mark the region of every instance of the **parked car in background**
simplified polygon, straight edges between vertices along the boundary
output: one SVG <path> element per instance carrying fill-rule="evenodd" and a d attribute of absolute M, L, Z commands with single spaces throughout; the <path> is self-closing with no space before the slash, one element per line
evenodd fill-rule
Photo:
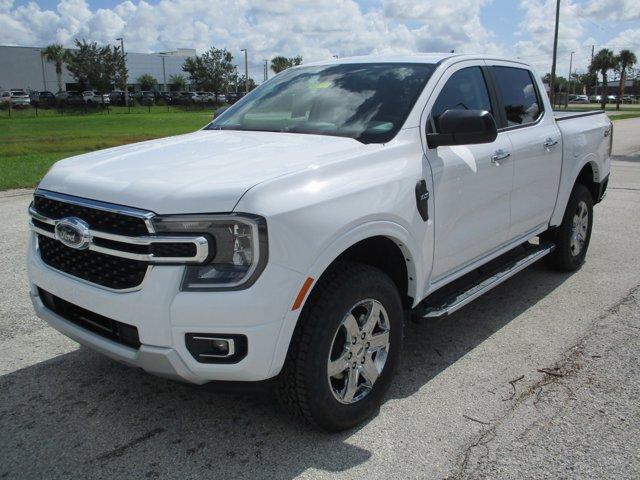
<path fill-rule="evenodd" d="M 185 91 L 181 92 L 179 97 L 181 101 L 181 103 L 196 103 L 200 102 L 200 100 L 199 96 L 196 92 L 192 92 Z"/>
<path fill-rule="evenodd" d="M 82 94 L 84 101 L 87 105 L 96 104 L 101 104 L 102 102 L 102 95 L 101 95 L 95 91 L 83 91 Z"/>
<path fill-rule="evenodd" d="M 110 101 L 111 105 L 125 105 L 126 103 L 125 99 L 126 93 L 122 90 L 114 90 L 109 93 Z M 129 101 L 131 101 L 132 97 L 130 93 L 128 95 Z"/>
<path fill-rule="evenodd" d="M 212 92 L 206 92 L 202 91 L 204 92 L 196 92 L 198 96 L 198 97 L 197 101 L 202 103 L 213 102 L 214 102 L 216 97 L 214 93 Z"/>
<path fill-rule="evenodd" d="M 433 54 L 417 56 L 356 58 L 289 69 L 253 91 L 253 101 L 233 105 L 204 128 L 192 133 L 75 156 L 56 163 L 37 186 L 31 206 L 28 263 L 30 293 L 37 315 L 71 339 L 110 357 L 157 375 L 199 384 L 211 381 L 260 381 L 271 379 L 285 408 L 323 430 L 336 431 L 354 427 L 378 411 L 398 366 L 406 369 L 416 358 L 400 362 L 405 321 L 409 315 L 429 321 L 445 318 L 543 257 L 552 268 L 566 272 L 578 270 L 585 262 L 594 220 L 593 207 L 603 199 L 609 176 L 613 126 L 604 111 L 554 113 L 539 73 L 521 61 L 474 55 Z M 49 368 L 75 368 L 76 361 L 60 361 Z M 428 332 L 435 336 L 443 323 L 438 320 Z M 406 335 L 420 335 L 425 329 L 410 328 Z M 533 279 L 542 288 L 547 280 L 538 276 Z M 498 354 L 508 359 L 508 344 Z M 122 376 L 120 368 L 103 375 Z M 570 312 L 571 302 L 556 308 Z M 598 274 L 594 267 L 582 274 Z"/>
<path fill-rule="evenodd" d="M 242 92 L 230 92 L 226 94 L 227 95 L 222 94 L 218 96 L 218 101 L 225 103 L 223 102 L 225 102 L 229 104 L 233 104 L 242 98 L 243 94 Z"/>
<path fill-rule="evenodd" d="M 11 93 L 8 91 L 2 91 L 0 94 L 0 104 L 2 105 L 9 104 L 11 100 Z"/>
<path fill-rule="evenodd" d="M 139 91 L 135 93 L 134 98 L 140 103 L 145 104 L 154 103 L 155 99 L 155 93 L 152 91 Z"/>
<path fill-rule="evenodd" d="M 164 92 L 156 92 L 156 101 L 161 101 L 167 104 L 171 104 L 173 100 L 173 94 L 172 92 L 168 92 L 162 91 Z"/>
<path fill-rule="evenodd" d="M 80 106 L 85 104 L 85 100 L 81 92 L 76 91 L 68 90 L 66 91 L 59 91 L 55 96 L 58 103 L 63 105 L 74 106 Z"/>
<path fill-rule="evenodd" d="M 589 98 L 585 95 L 573 95 L 569 97 L 568 103 L 573 104 L 585 104 L 589 103 Z"/>
<path fill-rule="evenodd" d="M 227 97 L 226 94 L 218 94 L 216 98 L 216 101 L 223 103 L 224 103 L 227 101 Z"/>
<path fill-rule="evenodd" d="M 25 90 L 19 89 L 10 89 L 11 102 L 13 106 L 18 107 L 25 106 L 29 106 L 31 102 L 29 94 Z"/>
<path fill-rule="evenodd" d="M 31 91 L 30 94 L 31 105 L 39 107 L 43 107 L 54 106 L 56 102 L 56 98 L 54 94 L 49 91 Z"/>

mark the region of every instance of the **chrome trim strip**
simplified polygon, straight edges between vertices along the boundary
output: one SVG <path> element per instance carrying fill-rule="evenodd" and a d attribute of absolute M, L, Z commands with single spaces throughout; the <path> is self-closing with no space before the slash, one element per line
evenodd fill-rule
<path fill-rule="evenodd" d="M 214 358 L 225 358 L 233 356 L 235 353 L 235 340 L 232 338 L 227 338 L 198 336 L 194 336 L 193 339 L 196 340 L 221 340 L 227 342 L 228 346 L 228 350 L 227 354 L 223 355 L 209 354 L 198 354 L 199 357 Z"/>
<path fill-rule="evenodd" d="M 141 245 L 149 245 L 153 243 L 192 243 L 196 245 L 196 256 L 190 257 L 157 257 L 152 254 L 141 254 L 123 251 L 100 246 L 93 243 L 89 245 L 88 249 L 96 252 L 127 259 L 157 264 L 173 264 L 177 263 L 186 264 L 196 264 L 201 263 L 208 257 L 208 243 L 205 237 L 186 237 L 190 240 L 185 242 L 185 237 L 167 237 L 157 241 L 154 237 L 139 237 L 142 242 L 149 240 L 147 243 L 138 243 Z M 31 221 L 29 225 L 32 231 L 55 240 L 55 234 L 35 226 Z M 101 232 L 97 232 L 91 231 L 92 236 L 99 237 Z"/>
<path fill-rule="evenodd" d="M 94 200 L 82 198 L 40 189 L 36 189 L 33 196 L 39 196 L 50 199 L 81 206 L 140 218 L 144 220 L 150 234 L 155 232 L 151 219 L 155 216 L 155 213 L 137 208 L 125 206 Z"/>
<path fill-rule="evenodd" d="M 92 230 L 89 230 L 90 234 L 92 238 L 101 238 L 112 241 L 133 245 L 148 246 L 153 244 L 176 243 L 194 244 L 196 248 L 196 252 L 195 256 L 189 257 L 157 257 L 152 254 L 141 254 L 124 251 L 101 246 L 91 243 L 88 249 L 96 252 L 128 259 L 160 264 L 174 263 L 195 264 L 201 263 L 208 257 L 209 253 L 208 240 L 203 236 L 178 236 L 174 235 L 148 236 L 133 237 Z M 30 204 L 28 212 L 33 219 L 55 227 L 58 221 L 44 216 L 35 210 Z M 55 234 L 34 225 L 33 222 L 29 222 L 30 228 L 37 233 L 56 240 Z"/>

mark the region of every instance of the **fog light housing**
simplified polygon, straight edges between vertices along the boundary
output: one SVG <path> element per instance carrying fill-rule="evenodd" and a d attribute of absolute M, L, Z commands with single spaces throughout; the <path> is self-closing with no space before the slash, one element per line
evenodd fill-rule
<path fill-rule="evenodd" d="M 202 333 L 187 333 L 185 336 L 185 342 L 188 350 L 195 359 L 201 363 L 236 363 L 243 359 L 247 353 L 247 338 L 243 335 L 215 334 Z"/>

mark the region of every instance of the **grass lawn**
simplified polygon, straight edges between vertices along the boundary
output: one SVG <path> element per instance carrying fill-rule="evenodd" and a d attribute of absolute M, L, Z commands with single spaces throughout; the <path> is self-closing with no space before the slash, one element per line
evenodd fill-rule
<path fill-rule="evenodd" d="M 119 145 L 195 131 L 203 126 L 211 119 L 211 110 L 167 113 L 165 109 L 164 113 L 95 114 L 68 116 L 54 114 L 36 117 L 29 115 L 0 118 L 0 190 L 25 187 L 33 187 L 55 161 L 78 154 Z"/>

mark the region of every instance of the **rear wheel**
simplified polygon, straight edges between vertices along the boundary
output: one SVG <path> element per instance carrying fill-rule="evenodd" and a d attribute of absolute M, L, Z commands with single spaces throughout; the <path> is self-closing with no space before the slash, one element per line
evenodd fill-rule
<path fill-rule="evenodd" d="M 350 262 L 342 262 L 325 274 L 312 293 L 301 315 L 289 349 L 287 360 L 279 379 L 278 396 L 285 407 L 295 415 L 325 431 L 340 431 L 357 425 L 373 414 L 379 406 L 389 386 L 399 355 L 403 331 L 403 313 L 401 299 L 394 283 L 384 272 L 371 266 Z"/>
<path fill-rule="evenodd" d="M 555 244 L 556 248 L 548 258 L 548 262 L 551 267 L 560 271 L 573 271 L 579 269 L 584 262 L 590 241 L 593 221 L 593 198 L 588 189 L 583 184 L 577 184 L 574 188 L 567 205 L 562 224 L 557 228 L 545 235 L 545 239 L 551 240 Z"/>

